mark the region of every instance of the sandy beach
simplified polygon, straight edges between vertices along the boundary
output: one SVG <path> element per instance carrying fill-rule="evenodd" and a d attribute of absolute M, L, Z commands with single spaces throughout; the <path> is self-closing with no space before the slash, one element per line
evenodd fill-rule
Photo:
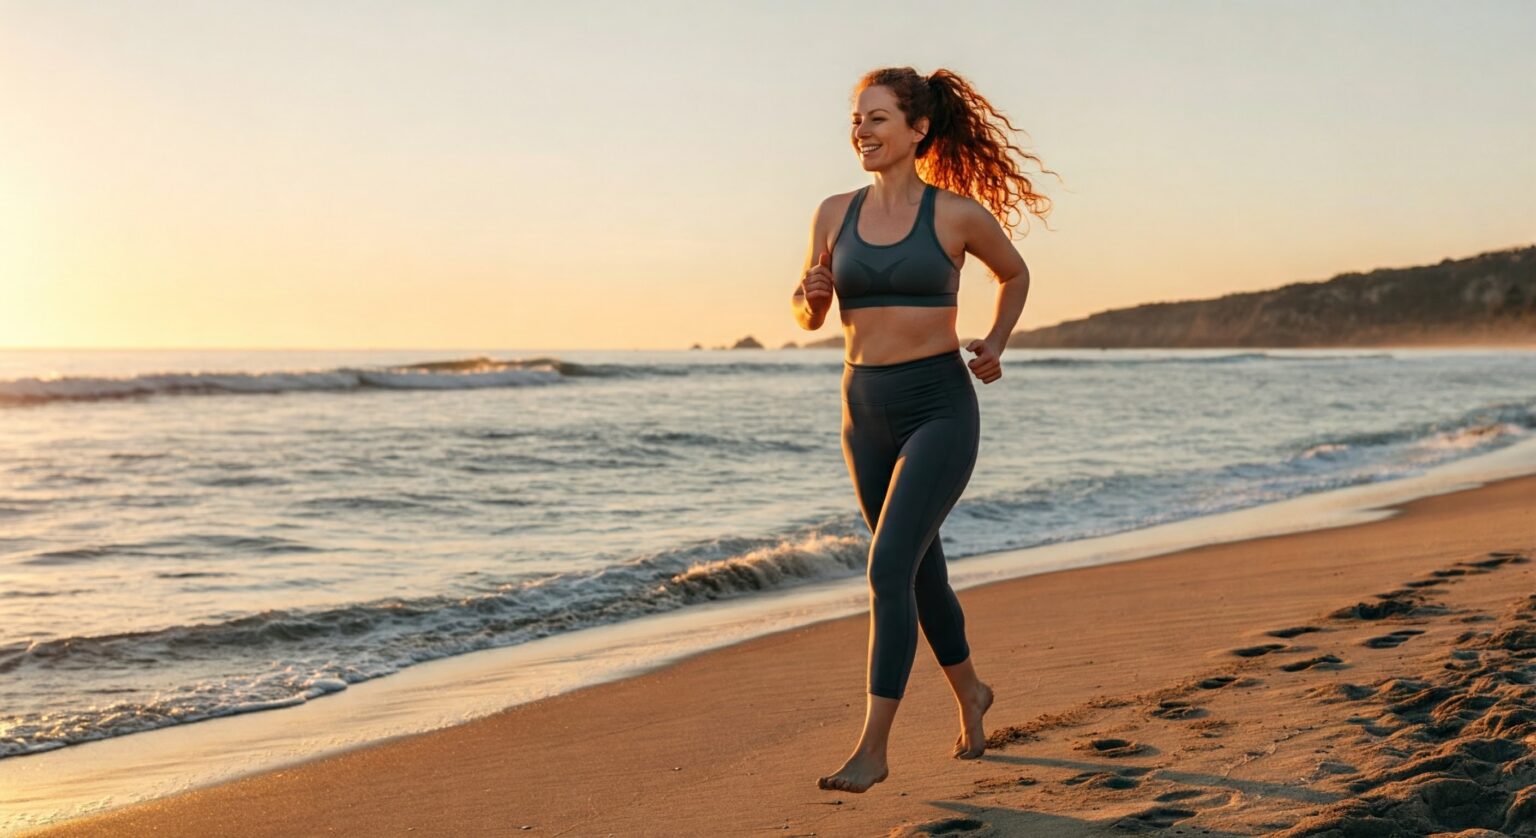
<path fill-rule="evenodd" d="M 0 835 L 230 838 L 560 836 L 1536 838 L 1536 172 L 1530 164 L 1536 3 L 1002 3 L 970 6 L 596 3 L 201 3 L 0 3 L 0 569 Z"/>
<path fill-rule="evenodd" d="M 40 830 L 37 835 L 529 834 L 534 835 L 1118 835 L 1148 832 L 1194 835 L 1496 835 L 1536 835 L 1536 595 L 1536 475 L 1401 503 L 1395 516 L 1371 523 L 1201 547 L 1149 559 L 999 582 L 961 591 L 978 671 L 997 691 L 987 722 L 989 751 L 975 762 L 949 758 L 957 727 L 953 701 L 926 646 L 922 646 L 891 741 L 889 779 L 862 795 L 818 791 L 815 777 L 836 768 L 854 743 L 862 716 L 866 617 L 842 618 L 704 653 L 651 673 L 528 704 L 457 727 L 397 740 Z"/>

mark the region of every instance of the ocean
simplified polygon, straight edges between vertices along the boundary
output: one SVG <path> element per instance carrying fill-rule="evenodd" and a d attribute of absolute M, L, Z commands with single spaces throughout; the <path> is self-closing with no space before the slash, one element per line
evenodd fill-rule
<path fill-rule="evenodd" d="M 69 746 L 258 710 L 276 713 L 430 661 L 690 608 L 763 608 L 774 593 L 827 580 L 861 578 L 868 543 L 839 445 L 841 350 L 617 351 L 165 351 L 0 351 L 0 765 Z M 1122 533 L 1361 484 L 1391 481 L 1530 439 L 1536 430 L 1536 353 L 1520 350 L 1009 350 L 1000 382 L 977 386 L 983 437 L 972 481 L 940 532 L 953 569 L 969 557 Z"/>

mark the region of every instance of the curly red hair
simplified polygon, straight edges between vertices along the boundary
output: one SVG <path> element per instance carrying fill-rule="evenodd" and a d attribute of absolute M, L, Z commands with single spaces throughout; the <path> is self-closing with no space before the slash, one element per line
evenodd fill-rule
<path fill-rule="evenodd" d="M 1049 198 L 1033 191 L 1032 184 L 1009 155 L 1010 151 L 1041 166 L 1041 172 L 1058 174 L 1044 167 L 1039 158 L 1011 144 L 1007 131 L 1019 131 L 962 77 L 942 67 L 925 78 L 910 67 L 881 68 L 864 74 L 853 90 L 853 98 L 869 86 L 880 85 L 892 90 L 909 126 L 927 116 L 930 128 L 915 150 L 919 175 L 927 183 L 972 197 L 985 206 L 1010 235 L 1015 227 L 1014 214 L 1022 221 L 1028 218 L 1019 205 L 1044 221 L 1052 206 Z"/>

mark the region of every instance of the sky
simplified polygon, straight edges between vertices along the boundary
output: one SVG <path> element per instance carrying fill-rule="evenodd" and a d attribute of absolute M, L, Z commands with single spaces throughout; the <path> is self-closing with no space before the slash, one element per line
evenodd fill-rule
<path fill-rule="evenodd" d="M 730 344 L 749 334 L 770 347 L 837 336 L 836 313 L 814 334 L 796 326 L 788 301 L 802 273 L 813 211 L 824 197 L 870 183 L 848 141 L 852 84 L 874 67 L 948 68 L 966 78 L 1022 131 L 1013 139 L 1061 177 L 1024 170 L 1054 209 L 1014 235 L 1032 280 L 1019 330 L 1147 302 L 1209 297 L 1384 267 L 1408 267 L 1536 242 L 1536 3 L 1520 0 L 1451 3 L 1410 0 L 1087 0 L 1083 2 L 584 2 L 280 0 L 221 2 L 0 0 L 0 347 L 677 349 Z M 973 256 L 962 271 L 958 331 L 964 340 L 990 331 L 998 286 Z"/>

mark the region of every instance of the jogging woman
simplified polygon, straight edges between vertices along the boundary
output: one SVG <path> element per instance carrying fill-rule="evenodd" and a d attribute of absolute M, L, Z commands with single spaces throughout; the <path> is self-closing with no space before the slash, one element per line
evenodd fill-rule
<path fill-rule="evenodd" d="M 824 199 L 814 215 L 806 269 L 792 299 L 795 318 L 804 330 L 819 330 L 836 296 L 844 332 L 842 447 L 858 503 L 871 534 L 867 571 L 871 600 L 866 717 L 855 751 L 838 771 L 817 781 L 822 789 L 861 792 L 887 777 L 887 739 L 915 657 L 919 626 L 948 679 L 959 707 L 960 731 L 951 756 L 974 759 L 985 751 L 984 714 L 993 701 L 993 690 L 978 678 L 970 655 L 960 603 L 949 584 L 938 530 L 972 475 L 981 430 L 972 374 L 987 385 L 1001 378 L 1000 356 L 1026 302 L 1029 272 L 1008 233 L 1008 218 L 1020 203 L 1044 219 L 1050 200 L 1034 192 L 1007 152 L 1038 161 L 1011 145 L 1001 126 L 1013 126 L 961 77 L 941 68 L 925 78 L 909 67 L 872 70 L 855 85 L 850 140 L 872 184 Z M 965 345 L 974 358 L 963 359 L 956 331 L 956 294 L 965 253 L 975 254 L 1000 284 L 990 333 Z"/>

